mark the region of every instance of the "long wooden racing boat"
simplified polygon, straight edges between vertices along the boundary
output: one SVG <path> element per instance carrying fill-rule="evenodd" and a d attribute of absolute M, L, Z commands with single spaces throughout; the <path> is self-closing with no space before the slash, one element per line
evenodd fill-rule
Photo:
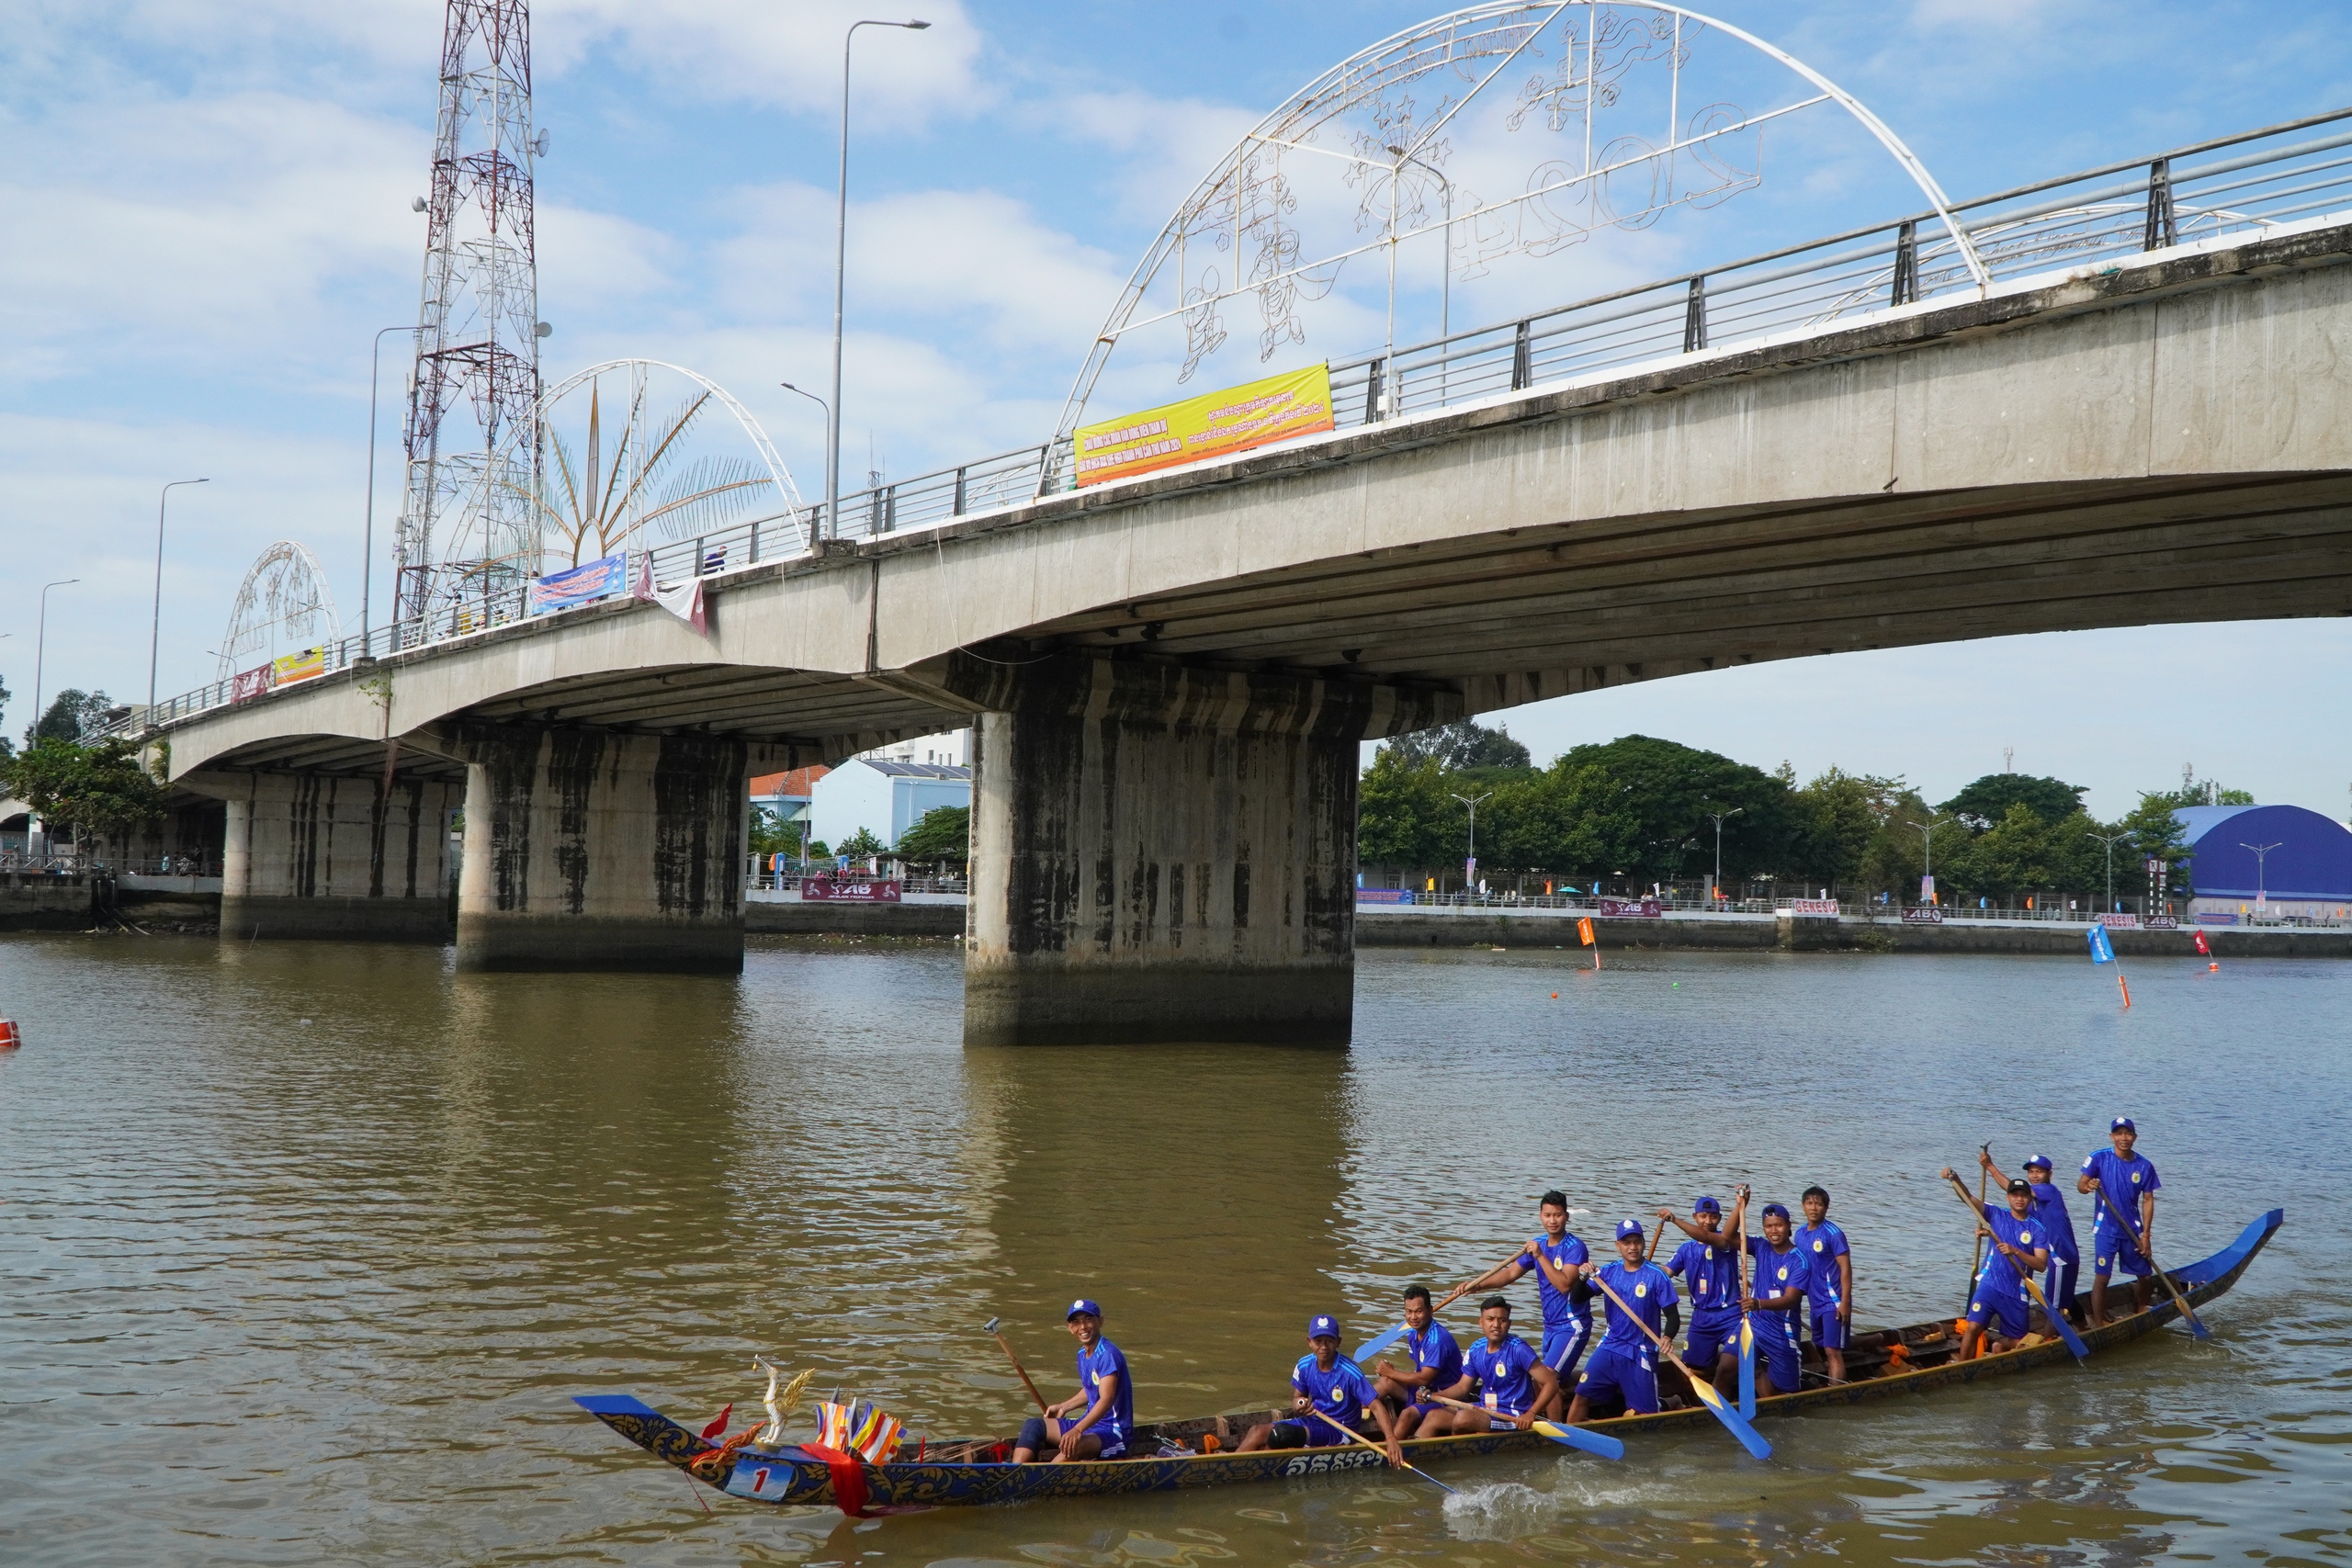
<path fill-rule="evenodd" d="M 1119 1494 L 1270 1481 L 1384 1465 L 1384 1455 L 1356 1445 L 1236 1453 L 1227 1450 L 1251 1424 L 1287 1417 L 1288 1411 L 1261 1411 L 1140 1426 L 1126 1460 L 1065 1464 L 1008 1462 L 1009 1438 L 922 1442 L 918 1458 L 876 1465 L 813 1454 L 798 1445 L 724 1450 L 628 1394 L 579 1395 L 575 1402 L 628 1440 L 731 1495 L 773 1505 L 834 1505 L 846 1510 L 998 1504 L 1049 1497 Z M 1846 1353 L 1849 1382 L 1758 1399 L 1758 1419 L 1917 1393 L 2068 1363 L 2071 1352 L 2057 1339 L 1958 1363 L 1951 1320 L 1856 1335 Z M 2198 1305 L 2225 1293 L 2283 1222 L 2283 1210 L 2274 1210 L 2249 1224 L 2233 1245 L 2203 1261 L 2170 1272 L 2190 1302 Z M 1501 1432 L 1407 1441 L 1406 1457 L 1423 1469 L 1473 1456 L 1558 1448 L 1536 1432 Z M 1628 1441 L 1714 1426 L 1713 1414 L 1697 1406 L 1645 1416 L 1622 1416 L 1589 1425 Z M 2179 1308 L 2159 1284 L 2151 1308 L 2081 1336 L 2094 1355 L 2154 1331 L 2179 1315 Z M 836 1487 L 836 1465 L 850 1469 Z"/>

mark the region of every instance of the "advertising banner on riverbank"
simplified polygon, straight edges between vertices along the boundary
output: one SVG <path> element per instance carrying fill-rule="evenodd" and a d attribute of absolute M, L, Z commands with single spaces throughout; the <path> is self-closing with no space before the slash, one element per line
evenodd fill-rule
<path fill-rule="evenodd" d="M 801 899 L 811 902 L 902 902 L 902 884 L 896 879 L 866 878 L 845 875 L 842 876 L 809 876 L 801 885 Z"/>
<path fill-rule="evenodd" d="M 528 614 L 536 615 L 582 604 L 627 592 L 626 556 L 617 552 L 572 569 L 545 576 L 531 583 L 528 590 Z"/>
<path fill-rule="evenodd" d="M 1625 900 L 1604 898 L 1598 901 L 1597 914 L 1604 918 L 1663 918 L 1663 908 L 1660 900 L 1654 898 Z"/>
<path fill-rule="evenodd" d="M 1074 434 L 1077 484 L 1082 487 L 1208 457 L 1239 452 L 1294 436 L 1333 429 L 1329 365 L 1318 365 L 1080 428 Z"/>
<path fill-rule="evenodd" d="M 1777 910 L 1777 914 L 1816 918 L 1838 916 L 1841 912 L 1839 902 L 1835 899 L 1792 899 Z"/>
<path fill-rule="evenodd" d="M 1411 905 L 1416 901 L 1414 893 L 1408 889 L 1359 888 L 1356 892 L 1356 900 L 1359 904 L 1380 905 Z"/>
<path fill-rule="evenodd" d="M 1941 924 L 1945 917 L 1944 911 L 1939 906 L 1913 906 L 1903 908 L 1902 917 L 1905 923 L 1929 924 Z"/>

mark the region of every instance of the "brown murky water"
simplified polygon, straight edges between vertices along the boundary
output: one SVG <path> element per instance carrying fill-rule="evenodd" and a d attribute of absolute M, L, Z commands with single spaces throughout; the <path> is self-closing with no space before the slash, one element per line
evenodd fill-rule
<path fill-rule="evenodd" d="M 1353 1050 L 962 1051 L 955 953 L 755 951 L 741 982 L 453 974 L 435 952 L 20 935 L 0 940 L 0 1005 L 29 1042 L 0 1065 L 0 1561 L 46 1564 L 566 1562 L 887 1564 L 1514 1563 L 1584 1558 L 1740 1566 L 1822 1552 L 1870 1562 L 2332 1562 L 2352 1555 L 2352 1315 L 2339 1197 L 2352 1174 L 2352 965 L 2137 964 L 2130 1014 L 2086 963 L 2015 959 L 1629 955 L 1596 977 L 1563 952 L 1364 955 Z M 2170 1331 L 2077 1371 L 1774 1426 L 1775 1460 L 1759 1465 L 1713 1432 L 1636 1449 L 1622 1465 L 1542 1455 L 1450 1470 L 1463 1500 L 1385 1477 L 846 1521 L 712 1498 L 575 1411 L 570 1394 L 628 1389 L 692 1422 L 756 1408 L 755 1350 L 881 1401 L 930 1433 L 1011 1430 L 1024 1400 L 981 1323 L 999 1314 L 1052 1397 L 1071 1382 L 1057 1308 L 1079 1292 L 1102 1299 L 1149 1418 L 1266 1404 L 1279 1394 L 1312 1311 L 1377 1325 L 1408 1280 L 1453 1277 L 1513 1249 L 1544 1186 L 1567 1188 L 1582 1231 L 1748 1177 L 1769 1197 L 1822 1181 L 1857 1247 L 1860 1320 L 1905 1322 L 1955 1309 L 1967 1280 L 1967 1225 L 1931 1179 L 1990 1136 L 1998 1154 L 2080 1159 L 2118 1110 L 2134 1113 L 2167 1185 L 2161 1239 L 2182 1260 L 2217 1248 L 2264 1207 L 2284 1204 L 2289 1226 L 2211 1318 L 2211 1345 Z"/>

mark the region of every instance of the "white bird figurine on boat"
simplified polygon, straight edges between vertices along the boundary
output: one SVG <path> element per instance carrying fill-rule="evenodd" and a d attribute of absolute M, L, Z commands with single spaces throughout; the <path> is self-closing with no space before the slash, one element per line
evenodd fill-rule
<path fill-rule="evenodd" d="M 763 1357 L 754 1355 L 755 1367 L 768 1371 L 769 1381 L 763 1403 L 770 1419 L 753 1439 L 764 1448 L 782 1443 L 786 1419 L 798 1404 L 808 1384 L 813 1377 L 815 1369 L 805 1369 L 779 1386 L 784 1375 L 781 1368 Z"/>

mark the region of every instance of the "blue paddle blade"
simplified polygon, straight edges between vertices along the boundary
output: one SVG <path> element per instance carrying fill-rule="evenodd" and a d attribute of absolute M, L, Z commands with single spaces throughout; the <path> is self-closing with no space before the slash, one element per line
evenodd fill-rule
<path fill-rule="evenodd" d="M 1532 1429 L 1552 1440 L 1605 1459 L 1615 1461 L 1623 1459 L 1624 1448 L 1621 1440 L 1602 1434 L 1583 1431 L 1574 1427 L 1560 1425 L 1546 1421 L 1536 1421 Z"/>
<path fill-rule="evenodd" d="M 2053 1319 L 2059 1336 L 2072 1354 L 2079 1360 L 2086 1360 L 2090 1352 L 2075 1330 L 2061 1316 Z"/>
<path fill-rule="evenodd" d="M 1738 1380 L 1740 1411 L 1743 1416 L 1752 1420 L 1755 1413 L 1757 1397 L 1756 1382 L 1756 1345 L 1751 1321 L 1743 1315 L 1739 1338 Z"/>
<path fill-rule="evenodd" d="M 1384 1334 L 1365 1343 L 1351 1353 L 1350 1359 L 1360 1362 L 1368 1357 L 1376 1355 L 1391 1348 L 1409 1331 L 1408 1325 L 1400 1323 Z"/>
<path fill-rule="evenodd" d="M 1721 1394 L 1710 1384 L 1693 1377 L 1690 1384 L 1708 1407 L 1752 1455 L 1761 1460 L 1771 1458 L 1771 1447 L 1754 1428 L 1746 1417 L 1724 1403 Z"/>

